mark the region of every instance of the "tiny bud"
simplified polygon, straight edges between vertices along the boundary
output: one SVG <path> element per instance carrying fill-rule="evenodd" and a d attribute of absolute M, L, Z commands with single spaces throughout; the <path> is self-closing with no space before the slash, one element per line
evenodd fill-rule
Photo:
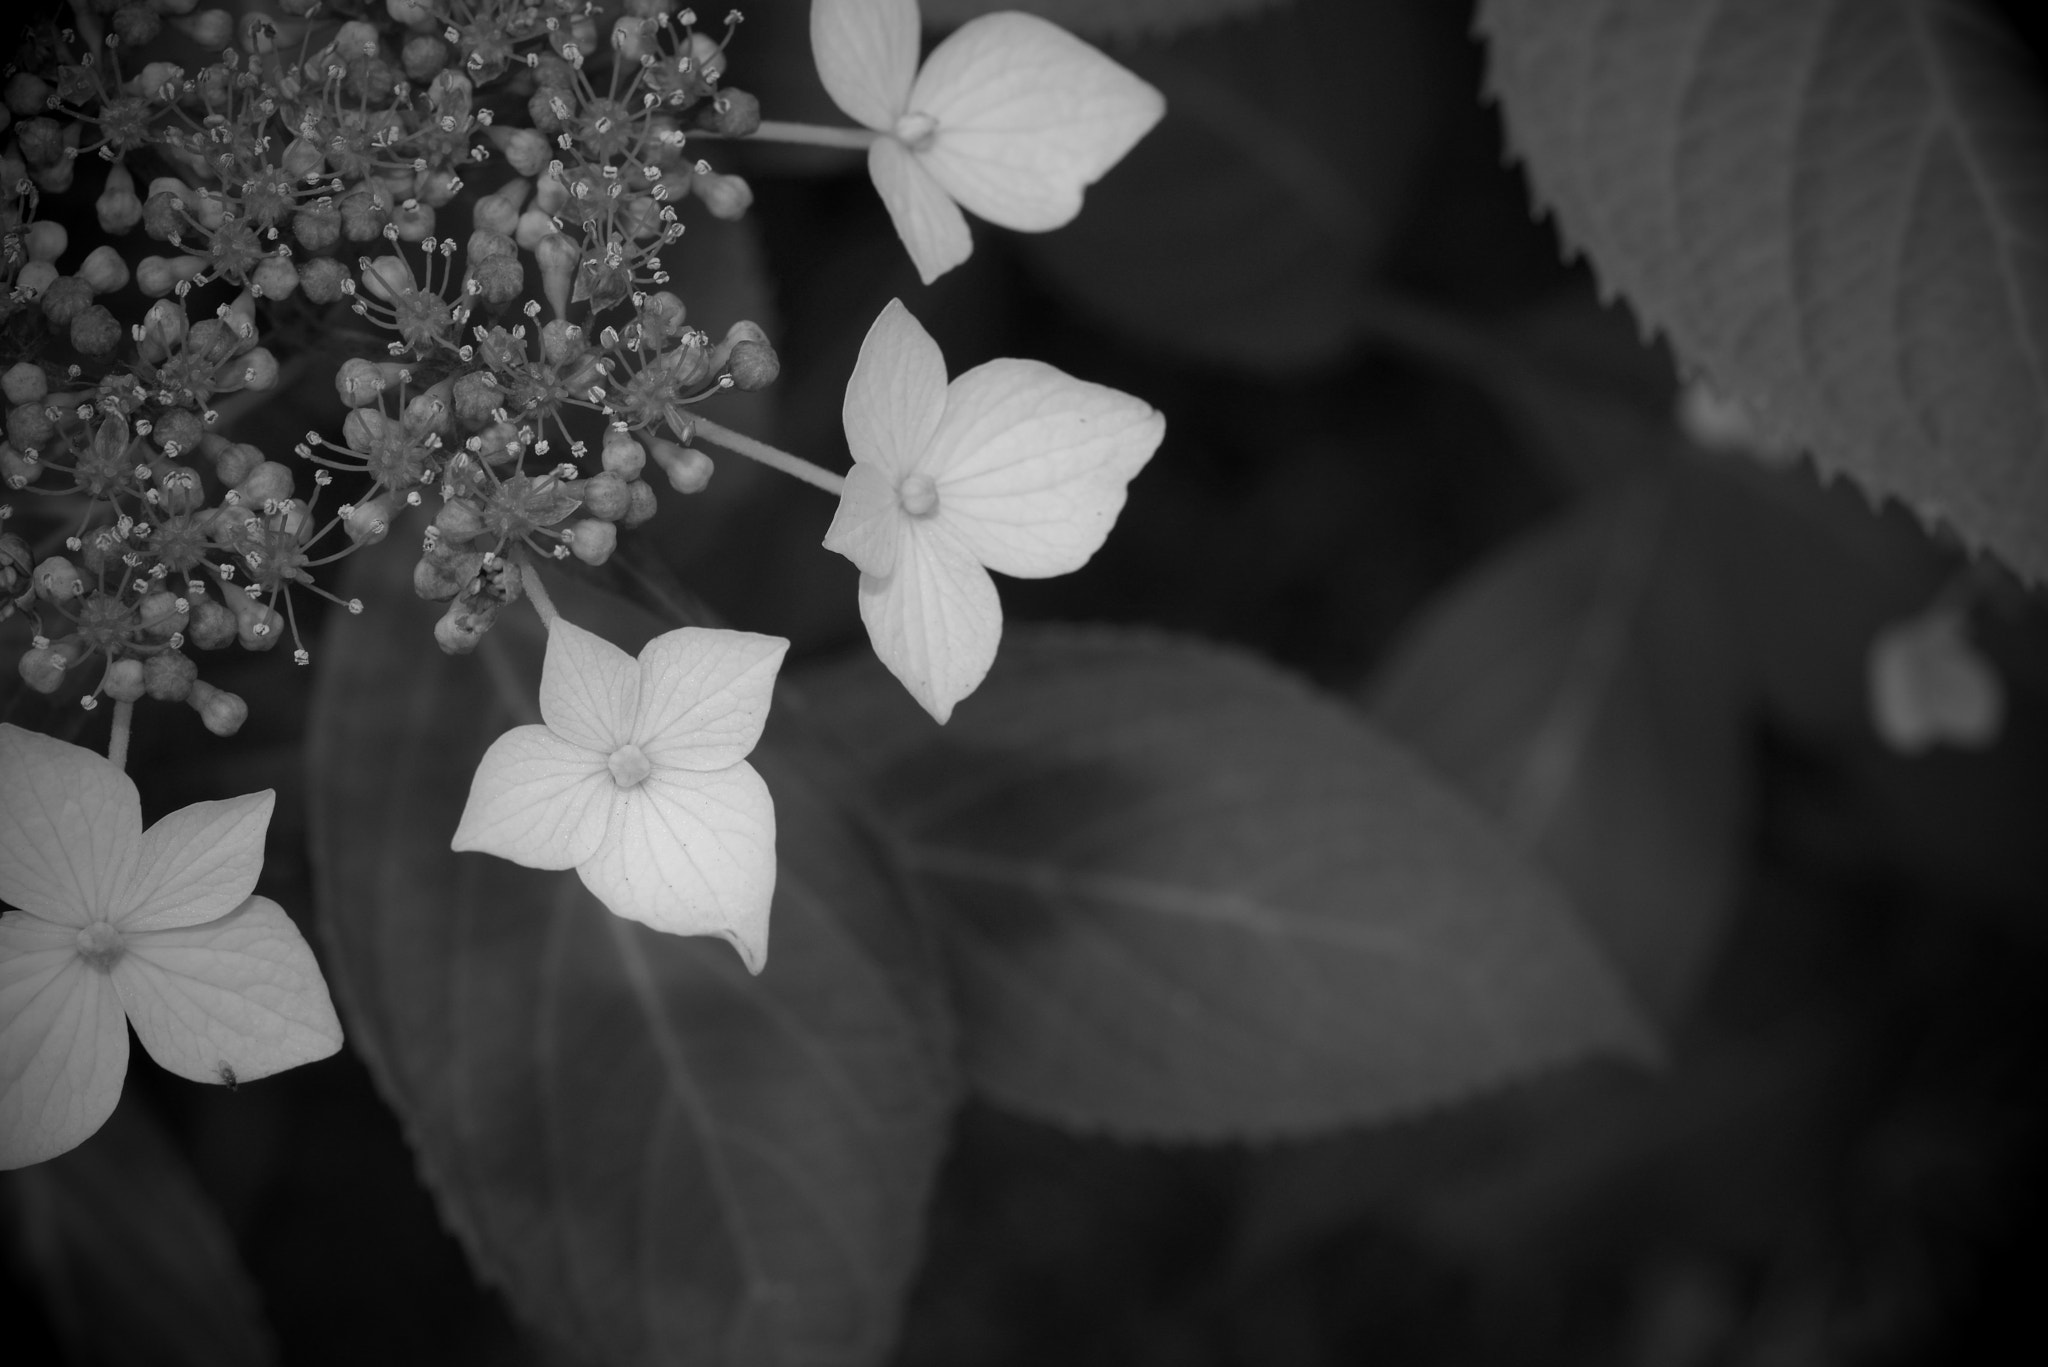
<path fill-rule="evenodd" d="M 599 566 L 605 563 L 616 548 L 617 530 L 613 523 L 592 518 L 585 518 L 573 522 L 567 530 L 566 544 L 577 559 L 591 566 Z"/>
<path fill-rule="evenodd" d="M 245 504 L 260 508 L 271 502 L 280 502 L 292 498 L 295 490 L 295 482 L 292 470 L 282 463 L 262 460 L 233 486 Z"/>
<path fill-rule="evenodd" d="M 387 536 L 396 513 L 396 501 L 391 494 L 385 493 L 350 507 L 342 516 L 343 531 L 355 545 L 371 545 L 379 543 Z"/>
<path fill-rule="evenodd" d="M 695 448 L 680 446 L 664 440 L 655 439 L 648 442 L 650 455 L 661 468 L 676 492 L 687 495 L 698 493 L 708 486 L 715 465 L 707 454 Z"/>
<path fill-rule="evenodd" d="M 437 513 L 433 523 L 449 538 L 456 541 L 467 541 L 482 534 L 485 526 L 480 510 L 465 500 L 454 500 L 444 503 Z"/>
<path fill-rule="evenodd" d="M 723 136 L 733 138 L 749 136 L 757 131 L 761 121 L 759 101 L 754 95 L 728 86 L 698 114 L 700 123 L 706 124 Z"/>
<path fill-rule="evenodd" d="M 629 529 L 643 525 L 654 517 L 659 508 L 655 490 L 646 481 L 637 479 L 629 482 L 628 489 L 630 500 L 628 512 L 621 520 L 621 525 Z"/>
<path fill-rule="evenodd" d="M 552 155 L 550 145 L 543 134 L 531 128 L 517 128 L 494 124 L 485 133 L 519 175 L 528 177 L 537 176 L 547 168 Z"/>
<path fill-rule="evenodd" d="M 617 475 L 621 480 L 630 482 L 639 478 L 646 464 L 647 454 L 645 448 L 627 432 L 612 430 L 605 435 L 601 455 L 601 463 L 604 471 Z"/>
<path fill-rule="evenodd" d="M 588 349 L 588 342 L 581 328 L 558 318 L 545 325 L 541 333 L 542 353 L 548 363 L 558 367 L 565 367 L 585 354 Z"/>
<path fill-rule="evenodd" d="M 110 293 L 122 289 L 130 280 L 129 268 L 120 253 L 109 244 L 102 244 L 89 253 L 77 272 L 95 293 Z"/>
<path fill-rule="evenodd" d="M 85 590 L 83 574 L 64 557 L 52 556 L 37 564 L 32 577 L 35 593 L 42 600 L 53 603 L 65 603 L 82 595 Z"/>
<path fill-rule="evenodd" d="M 21 656 L 18 663 L 18 671 L 24 683 L 34 691 L 45 694 L 53 693 L 62 685 L 66 672 L 77 656 L 80 649 L 74 640 L 38 647 L 33 647 Z"/>
<path fill-rule="evenodd" d="M 40 365 L 29 361 L 21 361 L 9 368 L 0 378 L 0 390 L 10 404 L 39 404 L 49 392 L 47 375 Z"/>
<path fill-rule="evenodd" d="M 190 17 L 173 21 L 173 26 L 181 30 L 204 50 L 223 50 L 234 37 L 234 16 L 225 10 L 215 9 L 201 12 Z"/>
<path fill-rule="evenodd" d="M 378 365 L 358 356 L 343 363 L 336 374 L 336 388 L 343 402 L 350 407 L 363 407 L 377 401 L 386 386 L 386 381 L 382 370 Z"/>
<path fill-rule="evenodd" d="M 501 606 L 495 599 L 485 597 L 472 600 L 459 598 L 452 603 L 434 627 L 435 640 L 442 650 L 449 655 L 463 655 L 473 652 L 494 623 Z"/>
<path fill-rule="evenodd" d="M 564 318 L 568 312 L 571 291 L 581 259 L 581 251 L 575 241 L 562 232 L 551 231 L 532 248 L 540 264 L 544 290 L 557 318 Z"/>
<path fill-rule="evenodd" d="M 213 452 L 214 469 L 222 483 L 230 487 L 240 486 L 265 462 L 262 453 L 257 447 L 246 443 L 229 443 L 219 447 Z M 287 469 L 287 493 L 283 496 L 289 496 L 289 472 Z"/>
<path fill-rule="evenodd" d="M 73 318 L 68 330 L 69 340 L 74 348 L 85 355 L 97 358 L 112 355 L 124 341 L 125 335 L 119 321 L 111 311 L 102 305 L 94 304 Z"/>
<path fill-rule="evenodd" d="M 126 658 L 110 662 L 99 690 L 116 702 L 134 702 L 142 698 L 146 691 L 145 665 L 140 659 Z"/>
<path fill-rule="evenodd" d="M 126 234 L 143 220 L 144 203 L 136 194 L 132 175 L 119 162 L 110 169 L 106 185 L 95 203 L 95 210 L 101 229 L 112 234 Z"/>
<path fill-rule="evenodd" d="M 270 256 L 257 266 L 251 277 L 251 284 L 263 297 L 278 300 L 287 299 L 299 289 L 300 273 L 288 255 Z"/>
<path fill-rule="evenodd" d="M 624 517 L 629 509 L 631 500 L 627 479 L 607 469 L 587 480 L 580 481 L 572 487 L 582 501 L 584 509 L 591 517 L 607 522 L 614 522 Z"/>
<path fill-rule="evenodd" d="M 318 304 L 330 304 L 344 297 L 344 284 L 350 279 L 348 269 L 333 257 L 316 257 L 299 267 L 299 285 L 308 301 Z"/>
<path fill-rule="evenodd" d="M 239 592 L 227 594 L 227 604 L 237 621 L 236 639 L 245 650 L 264 651 L 276 646 L 283 637 L 285 622 L 281 615 L 260 600 Z"/>
<path fill-rule="evenodd" d="M 180 652 L 167 650 L 150 656 L 144 663 L 144 686 L 148 696 L 159 701 L 179 701 L 185 699 L 191 691 L 198 675 L 196 663 Z"/>
<path fill-rule="evenodd" d="M 248 715 L 248 707 L 245 701 L 237 695 L 195 680 L 189 694 L 188 701 L 198 713 L 207 731 L 219 737 L 230 737 L 240 730 Z"/>
<path fill-rule="evenodd" d="M 774 349 L 763 342 L 748 340 L 740 342 L 732 348 L 728 361 L 728 372 L 732 377 L 735 388 L 746 391 L 762 389 L 773 383 L 779 374 L 779 359 Z"/>
<path fill-rule="evenodd" d="M 743 217 L 754 201 L 751 189 L 745 180 L 736 175 L 701 172 L 691 178 L 690 189 L 703 202 L 714 217 L 727 221 L 735 221 Z"/>
<path fill-rule="evenodd" d="M 189 624 L 185 632 L 187 641 L 201 649 L 212 650 L 223 648 L 236 639 L 238 624 L 233 611 L 211 598 L 191 601 Z"/>
<path fill-rule="evenodd" d="M 179 284 L 190 280 L 204 270 L 207 263 L 204 258 L 188 254 L 170 258 L 152 255 L 143 257 L 135 269 L 135 282 L 144 294 L 154 298 L 162 298 L 171 294 Z"/>
<path fill-rule="evenodd" d="M 55 262 L 63 255 L 68 245 L 68 232 L 62 224 L 53 220 L 39 220 L 20 230 L 21 246 L 31 262 Z"/>

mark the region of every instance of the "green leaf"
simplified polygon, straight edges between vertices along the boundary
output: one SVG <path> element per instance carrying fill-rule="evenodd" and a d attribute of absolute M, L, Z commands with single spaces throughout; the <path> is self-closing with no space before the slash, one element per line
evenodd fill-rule
<path fill-rule="evenodd" d="M 1165 35 L 1221 20 L 1252 17 L 1287 6 L 1294 0 L 921 0 L 922 17 L 927 24 L 952 25 L 995 11 L 1020 10 L 1045 18 L 1077 34 L 1091 39 Z"/>
<path fill-rule="evenodd" d="M 2048 119 L 2030 60 L 1986 9 L 1933 0 L 1686 0 L 1682 3 L 1620 3 L 1616 0 L 1487 0 L 1479 14 L 1511 140 L 1564 235 L 1650 324 L 1668 333 L 1682 360 L 1760 411 L 1772 432 L 1808 448 L 1825 471 L 1839 471 L 1997 553 L 2035 583 L 2048 577 L 2048 249 Z"/>
<path fill-rule="evenodd" d="M 1409 181 L 1428 143 L 1448 83 L 1432 31 L 1409 6 L 1306 0 L 1266 20 L 1192 33 L 1116 56 L 1166 95 L 1167 117 L 1088 194 L 1080 218 L 1058 231 L 1019 239 L 1030 260 L 1083 310 L 1150 344 L 1236 370 L 1284 374 L 1334 359 L 1352 343 L 1354 289 L 1399 226 Z"/>
<path fill-rule="evenodd" d="M 12 1245 L 25 1257 L 25 1271 L 38 1285 L 50 1318 L 73 1360 L 127 1367 L 258 1367 L 275 1361 L 275 1348 L 255 1290 L 221 1215 L 161 1128 L 131 1096 L 92 1138 L 59 1158 L 8 1174 L 1 1190 L 14 1210 Z"/>
<path fill-rule="evenodd" d="M 897 889 L 817 754 L 781 718 L 752 756 L 777 801 L 780 859 L 769 968 L 753 979 L 723 943 L 662 935 L 608 914 L 571 873 L 549 874 L 447 849 L 476 762 L 488 742 L 513 723 L 532 720 L 543 637 L 525 608 L 509 611 L 474 658 L 444 659 L 430 645 L 431 616 L 387 582 L 366 592 L 367 613 L 340 621 L 314 708 L 313 821 L 330 966 L 356 1043 L 406 1127 L 423 1169 L 478 1268 L 533 1322 L 606 1364 L 874 1363 L 887 1349 L 919 1245 L 923 1207 L 958 1092 L 936 959 L 901 912 Z M 657 624 L 589 591 L 561 586 L 559 602 L 571 618 L 635 649 Z"/>
<path fill-rule="evenodd" d="M 830 669 L 807 690 L 821 721 L 858 759 L 951 951 L 969 1076 L 995 1102 L 1079 1129 L 1180 1140 L 1275 1136 L 1400 1117 L 1587 1053 L 1654 1054 L 1649 1034 L 1547 880 L 1523 862 L 1472 808 L 1356 715 L 1247 656 L 1148 635 L 1037 632 L 1011 627 L 993 672 L 942 731 L 869 659 Z"/>
<path fill-rule="evenodd" d="M 1374 691 L 1380 722 L 1460 783 L 1531 857 L 1555 873 L 1579 912 L 1656 1017 L 1671 1022 L 1687 1004 L 1722 936 L 1741 874 L 1748 782 L 1737 643 L 1689 530 L 1693 517 L 1674 479 L 1639 479 L 1500 552 L 1445 595 L 1397 647 Z"/>

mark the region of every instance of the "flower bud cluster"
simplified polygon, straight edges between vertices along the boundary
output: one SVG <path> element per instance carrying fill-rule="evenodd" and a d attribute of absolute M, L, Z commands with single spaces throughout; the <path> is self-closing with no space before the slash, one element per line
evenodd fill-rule
<path fill-rule="evenodd" d="M 414 572 L 420 595 L 450 604 L 434 635 L 448 651 L 470 650 L 521 588 L 513 557 L 526 552 L 598 565 L 657 510 L 654 474 L 682 494 L 705 488 L 712 461 L 694 446 L 694 404 L 774 381 L 780 365 L 762 329 L 743 321 L 718 340 L 690 325 L 661 254 L 683 238 L 682 205 L 736 218 L 752 200 L 745 183 L 690 155 L 691 134 L 743 135 L 759 124 L 757 101 L 720 83 L 737 13 L 715 39 L 673 0 L 629 0 L 607 28 L 581 0 L 389 0 L 363 14 L 336 14 L 318 0 L 279 0 L 273 13 L 200 9 L 198 0 L 89 0 L 27 36 L 6 76 L 0 150 L 0 362 L 6 405 L 0 483 L 0 615 L 29 625 L 18 673 L 38 692 L 186 701 L 224 735 L 247 708 L 199 679 L 194 651 L 273 648 L 288 635 L 304 663 L 293 590 L 333 597 L 315 582 L 322 566 L 387 539 L 406 510 L 439 496 Z M 311 432 L 290 454 L 234 442 L 227 414 L 268 390 L 339 328 L 358 341 L 333 378 L 348 413 L 338 439 Z M 87 201 L 104 241 L 81 252 L 45 202 L 59 195 Z M 195 43 L 214 60 L 188 69 Z"/>

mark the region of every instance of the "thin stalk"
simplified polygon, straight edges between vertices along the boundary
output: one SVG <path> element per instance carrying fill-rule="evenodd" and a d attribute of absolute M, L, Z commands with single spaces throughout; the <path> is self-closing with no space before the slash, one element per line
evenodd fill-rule
<path fill-rule="evenodd" d="M 791 453 L 778 449 L 698 415 L 691 415 L 697 436 L 813 485 L 836 496 L 844 490 L 844 478 Z"/>
<path fill-rule="evenodd" d="M 108 759 L 115 767 L 124 769 L 130 742 L 134 704 L 132 700 L 119 700 L 115 702 L 108 745 Z"/>
<path fill-rule="evenodd" d="M 542 583 L 532 559 L 522 549 L 516 552 L 522 584 L 528 598 L 544 625 L 551 627 L 559 617 L 559 613 Z"/>
<path fill-rule="evenodd" d="M 840 128 L 764 119 L 754 132 L 739 140 L 766 141 L 854 150 L 864 150 L 882 135 L 864 128 Z M 707 136 L 701 131 L 692 133 L 693 138 Z"/>

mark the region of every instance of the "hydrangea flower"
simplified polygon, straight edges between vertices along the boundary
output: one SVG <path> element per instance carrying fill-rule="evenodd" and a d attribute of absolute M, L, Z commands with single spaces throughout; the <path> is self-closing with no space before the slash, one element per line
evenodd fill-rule
<path fill-rule="evenodd" d="M 900 302 L 893 299 L 871 327 L 848 385 L 842 416 L 854 462 L 824 544 L 860 568 L 859 606 L 877 656 L 940 723 L 982 681 L 993 661 L 1001 632 L 1001 608 L 989 570 L 1024 578 L 1049 577 L 1079 569 L 1103 543 L 1125 501 L 1127 486 L 1164 438 L 1164 417 L 1138 398 L 1074 378 L 1038 361 L 1004 358 L 976 367 L 949 382 L 938 345 Z"/>
<path fill-rule="evenodd" d="M 0 1168 L 16 1168 L 61 1154 L 91 1136 L 114 1110 L 127 1068 L 129 1023 L 158 1065 L 193 1081 L 236 1083 L 325 1057 L 339 1050 L 343 1037 L 323 978 L 303 937 L 275 901 L 253 895 L 275 794 L 269 791 L 182 808 L 143 830 L 137 787 L 120 768 L 91 751 L 0 723 L 0 899 L 17 907 L 0 916 Z"/>
<path fill-rule="evenodd" d="M 962 208 L 1001 227 L 1033 232 L 1059 228 L 1077 216 L 1084 189 L 1111 169 L 1164 114 L 1164 99 L 1157 90 L 1086 43 L 1041 18 L 1011 11 L 971 19 L 938 45 L 919 68 L 919 14 L 916 0 L 813 0 L 810 29 L 814 55 L 825 88 L 843 113 L 879 135 L 868 151 L 870 174 L 925 284 L 968 258 L 973 246 Z"/>
<path fill-rule="evenodd" d="M 750 972 L 759 973 L 766 960 L 769 911 L 776 877 L 774 809 L 766 784 L 745 760 L 761 736 L 786 640 L 737 631 L 687 627 L 657 636 L 635 657 L 559 616 L 550 623 L 539 697 L 542 724 L 518 726 L 493 742 L 480 763 L 452 845 L 456 851 L 481 851 L 539 870 L 576 869 L 585 886 L 613 913 L 674 934 L 720 936 L 734 944 Z"/>

